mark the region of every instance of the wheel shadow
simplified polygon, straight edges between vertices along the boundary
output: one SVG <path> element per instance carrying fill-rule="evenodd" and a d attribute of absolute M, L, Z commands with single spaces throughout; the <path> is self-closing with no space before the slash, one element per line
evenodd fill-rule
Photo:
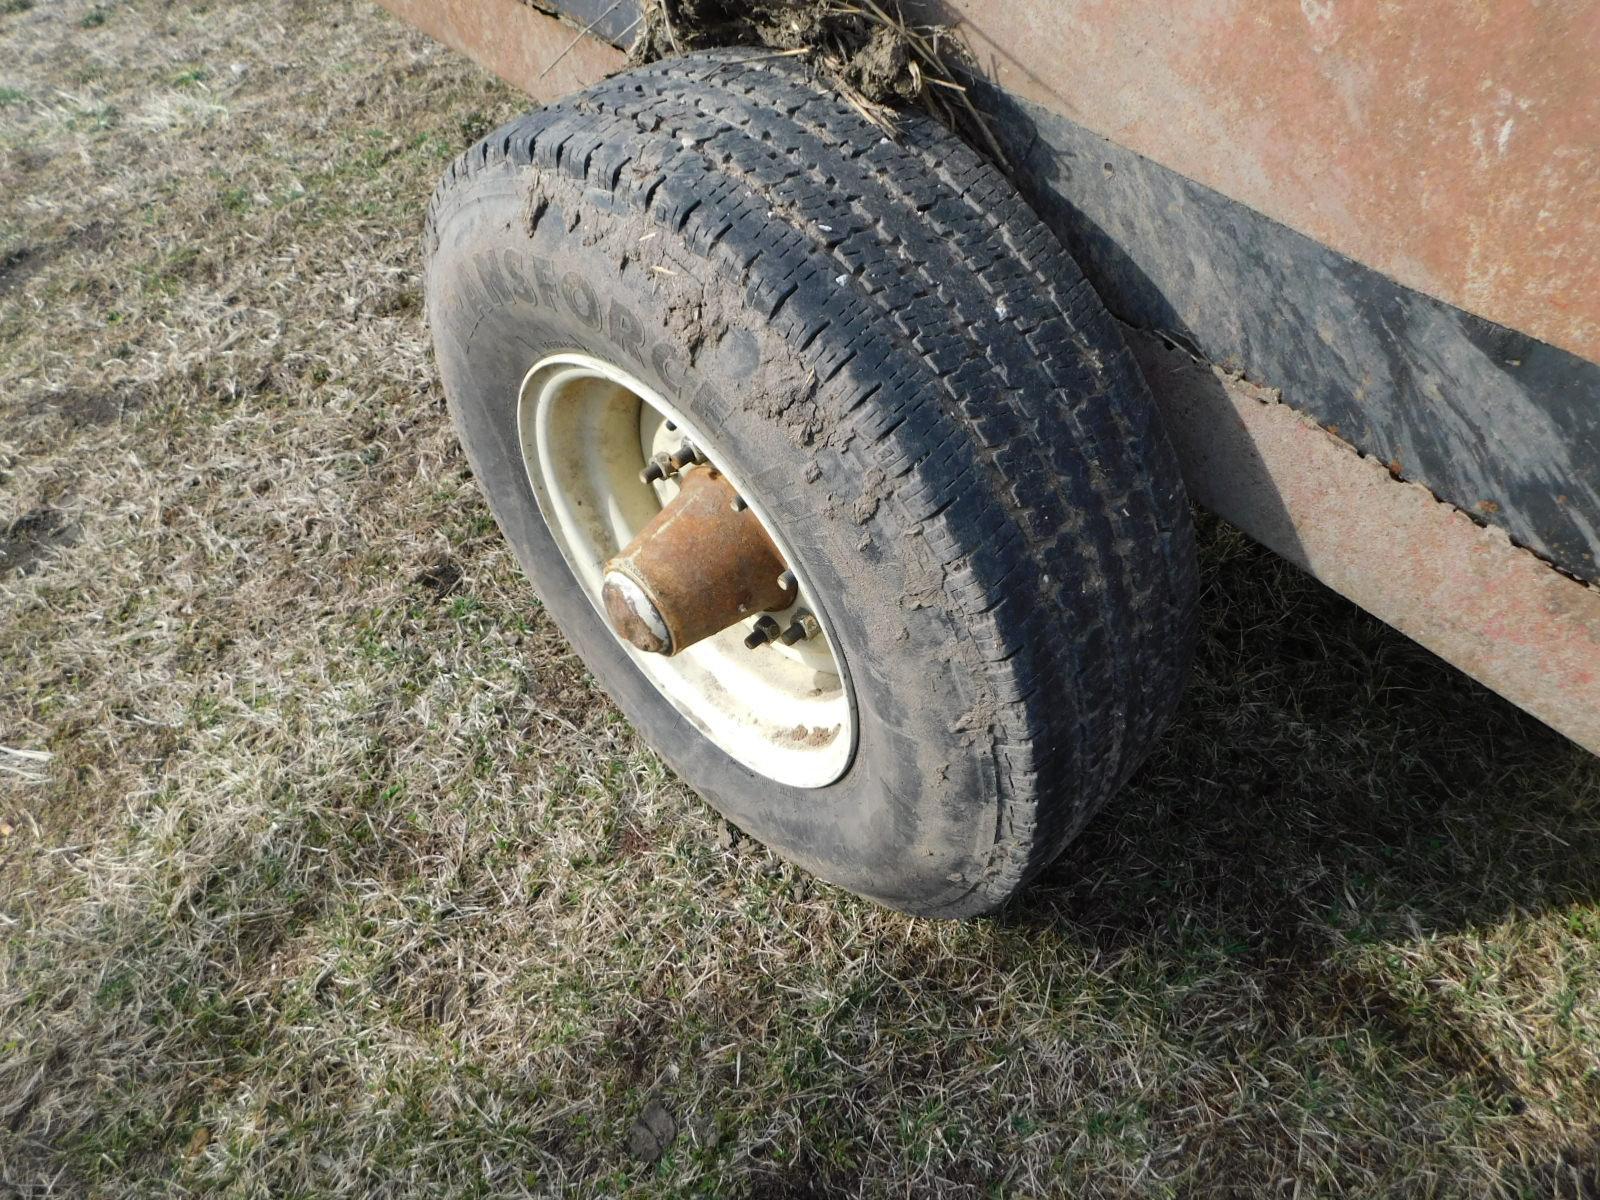
<path fill-rule="evenodd" d="M 1600 761 L 1294 567 L 1214 518 L 1201 518 L 1201 633 L 1188 693 L 1174 724 L 1127 787 L 1004 920 L 1064 927 L 1106 946 L 1164 937 L 1179 910 L 1249 935 L 1251 943 L 1285 950 L 1317 933 L 1371 939 L 1451 933 L 1600 897 Z"/>
<path fill-rule="evenodd" d="M 1004 920 L 1058 927 L 1107 946 L 1162 937 L 1165 929 L 1202 922 L 1277 962 L 1296 946 L 1328 939 L 1380 939 L 1462 931 L 1519 912 L 1541 911 L 1600 896 L 1600 762 L 1285 561 L 1209 517 L 1202 521 L 1204 587 L 1200 644 L 1186 703 L 1170 731 L 1133 780 Z M 1195 335 L 1158 285 L 1071 197 L 1106 185 L 1112 163 L 1044 143 L 1027 112 L 992 89 L 979 87 L 980 98 L 1018 171 L 1018 185 L 1081 266 L 1114 315 L 1133 326 L 1131 339 L 1160 402 L 1197 405 L 1188 419 L 1215 431 L 1232 417 L 1230 402 L 1208 370 L 1195 370 L 1174 382 L 1151 374 L 1192 360 Z M 1224 436 L 1232 476 L 1267 481 L 1251 499 L 1258 533 L 1292 560 L 1301 551 L 1293 519 L 1272 492 L 1266 468 L 1247 438 Z M 1119 187 L 1160 186 L 1160 178 L 1118 168 Z M 1145 196 L 1132 207 L 1158 209 L 1176 199 Z"/>

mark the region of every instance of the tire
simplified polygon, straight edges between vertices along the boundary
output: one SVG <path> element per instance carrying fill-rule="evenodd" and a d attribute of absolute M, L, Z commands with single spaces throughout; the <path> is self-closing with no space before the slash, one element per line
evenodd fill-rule
<path fill-rule="evenodd" d="M 426 239 L 428 317 L 453 418 L 481 487 L 548 611 L 648 744 L 728 819 L 819 876 L 892 907 L 923 915 L 966 916 L 996 909 L 1048 864 L 1139 763 L 1177 704 L 1190 655 L 1196 577 L 1190 514 L 1176 463 L 1138 369 L 1081 272 L 1000 174 L 939 125 L 908 115 L 891 141 L 790 59 L 716 50 L 621 74 L 497 130 L 454 163 L 430 207 Z M 543 520 L 523 458 L 516 398 L 535 361 L 568 350 L 617 364 L 716 436 L 810 584 L 843 660 L 857 724 L 854 754 L 841 777 L 822 787 L 787 787 L 736 761 L 670 704 L 603 620 Z"/>

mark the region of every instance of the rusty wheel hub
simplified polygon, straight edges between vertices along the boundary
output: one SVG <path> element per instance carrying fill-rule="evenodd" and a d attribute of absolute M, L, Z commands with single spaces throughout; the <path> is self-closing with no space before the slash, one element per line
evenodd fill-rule
<path fill-rule="evenodd" d="M 793 577 L 761 523 L 722 474 L 710 467 L 696 466 L 681 474 L 679 494 L 607 565 L 602 588 L 604 607 L 618 635 L 642 651 L 672 655 L 757 613 L 781 611 L 792 606 L 798 594 Z"/>

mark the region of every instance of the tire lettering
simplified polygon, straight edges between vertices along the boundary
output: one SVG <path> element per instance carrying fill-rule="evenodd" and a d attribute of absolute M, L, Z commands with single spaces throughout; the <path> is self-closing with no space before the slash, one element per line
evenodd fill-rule
<path fill-rule="evenodd" d="M 720 393 L 708 381 L 702 381 L 695 393 L 693 408 L 700 413 L 722 420 L 725 416 L 727 411 Z"/>
<path fill-rule="evenodd" d="M 472 259 L 471 268 L 460 275 L 460 285 L 468 307 L 480 311 L 516 302 L 554 309 L 563 307 L 594 332 L 607 332 L 614 345 L 636 361 L 649 363 L 666 386 L 681 395 L 687 393 L 694 380 L 682 350 L 669 340 L 650 344 L 643 324 L 630 309 L 613 299 L 606 310 L 591 284 L 575 271 L 567 271 L 558 278 L 547 262 L 537 256 L 513 248 L 481 253 Z M 700 384 L 696 401 L 719 413 L 723 409 L 720 395 L 708 384 Z"/>
<path fill-rule="evenodd" d="M 635 316 L 626 308 L 613 299 L 609 314 L 609 329 L 611 340 L 636 358 L 642 358 L 645 339 L 643 328 Z"/>
<path fill-rule="evenodd" d="M 556 298 L 558 294 L 556 279 L 553 271 L 545 260 L 533 256 L 529 256 L 533 276 L 536 282 L 541 302 L 552 309 L 556 309 Z"/>
<path fill-rule="evenodd" d="M 574 271 L 568 271 L 561 279 L 561 293 L 567 307 L 581 322 L 592 330 L 599 331 L 602 325 L 599 301 L 591 286 Z"/>
<path fill-rule="evenodd" d="M 492 251 L 476 256 L 473 264 L 480 293 L 487 297 L 488 301 L 497 304 L 507 303 L 512 297 L 511 289 L 507 285 L 501 273 L 501 266 L 496 255 Z"/>
<path fill-rule="evenodd" d="M 686 364 L 677 348 L 666 342 L 658 342 L 651 349 L 650 360 L 653 367 L 667 385 L 676 391 L 681 389 L 688 376 Z"/>
<path fill-rule="evenodd" d="M 534 284 L 535 273 L 531 256 L 519 251 L 507 249 L 500 253 L 501 276 L 507 288 L 515 298 L 525 303 L 536 306 L 541 304 L 542 298 Z"/>

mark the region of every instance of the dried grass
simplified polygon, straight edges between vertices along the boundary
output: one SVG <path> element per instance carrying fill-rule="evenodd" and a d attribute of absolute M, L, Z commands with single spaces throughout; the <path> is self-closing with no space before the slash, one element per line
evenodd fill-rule
<path fill-rule="evenodd" d="M 724 46 L 763 46 L 780 55 L 803 56 L 864 117 L 892 135 L 898 110 L 914 105 L 948 126 L 1004 169 L 1009 164 L 985 116 L 970 97 L 970 55 L 961 40 L 946 27 L 907 20 L 898 0 L 643 0 L 641 30 L 631 49 L 630 60 L 639 64 L 700 49 Z"/>
<path fill-rule="evenodd" d="M 0 1087 L 0 1196 L 583 1195 L 598 1196 L 1593 1195 L 1600 1130 L 1600 773 L 1591 759 L 1227 530 L 1206 525 L 1205 639 L 1186 714 L 1132 787 L 1014 912 L 991 923 L 933 924 L 893 916 L 805 878 L 725 828 L 638 743 L 532 599 L 471 481 L 446 421 L 418 309 L 418 224 L 432 182 L 457 149 L 525 103 L 366 3 L 118 4 L 95 26 L 83 0 L 63 0 L 0 16 L 0 670 Z M 648 1110 L 676 1128 L 658 1163 L 634 1157 L 632 1130 Z M 209 120 L 138 122 L 173 92 L 218 107 Z"/>

